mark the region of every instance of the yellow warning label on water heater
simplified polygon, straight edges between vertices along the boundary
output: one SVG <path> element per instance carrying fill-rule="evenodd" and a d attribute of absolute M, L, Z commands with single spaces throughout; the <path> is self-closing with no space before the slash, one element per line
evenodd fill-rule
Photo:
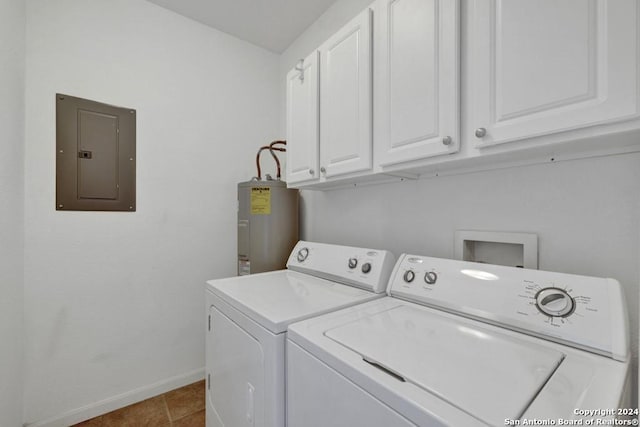
<path fill-rule="evenodd" d="M 251 190 L 251 215 L 271 215 L 271 192 L 269 187 L 252 187 Z"/>

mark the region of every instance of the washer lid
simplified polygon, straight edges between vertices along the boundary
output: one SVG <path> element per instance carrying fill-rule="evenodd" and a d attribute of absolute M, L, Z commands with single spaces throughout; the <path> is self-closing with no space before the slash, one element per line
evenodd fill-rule
<path fill-rule="evenodd" d="M 519 419 L 565 357 L 561 352 L 502 334 L 467 322 L 459 322 L 426 310 L 407 305 L 403 305 L 324 332 L 327 337 L 359 354 L 368 362 L 422 388 L 486 423 L 492 425 L 503 425 L 506 418 Z"/>
<path fill-rule="evenodd" d="M 207 285 L 208 289 L 227 303 L 267 329 L 276 334 L 285 332 L 290 323 L 380 297 L 381 295 L 306 274 L 288 270 L 279 271 L 208 281 Z"/>

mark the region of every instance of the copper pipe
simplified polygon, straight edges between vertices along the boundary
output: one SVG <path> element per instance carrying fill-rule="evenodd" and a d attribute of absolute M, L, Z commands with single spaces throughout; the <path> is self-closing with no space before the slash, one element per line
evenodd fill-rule
<path fill-rule="evenodd" d="M 272 142 L 269 146 L 269 149 L 276 163 L 277 167 L 277 179 L 280 180 L 281 176 L 281 168 L 280 163 L 278 158 L 272 150 L 276 150 L 282 152 L 286 152 L 286 148 L 279 147 L 275 147 L 275 145 L 286 145 L 286 141 L 280 140 Z"/>
<path fill-rule="evenodd" d="M 275 151 L 286 152 L 286 148 L 276 147 L 273 145 L 282 145 L 282 144 L 286 145 L 286 141 L 275 141 L 270 144 L 260 147 L 257 153 L 256 158 L 257 177 L 259 181 L 262 179 L 261 175 L 260 156 L 262 151 L 268 149 L 275 161 L 277 166 L 277 178 L 279 179 L 281 176 L 281 172 L 280 163 L 278 158 L 274 152 Z"/>

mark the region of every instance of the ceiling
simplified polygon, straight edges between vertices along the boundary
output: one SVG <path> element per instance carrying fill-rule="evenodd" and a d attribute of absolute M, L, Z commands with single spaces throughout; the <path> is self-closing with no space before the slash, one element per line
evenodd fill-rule
<path fill-rule="evenodd" d="M 337 0 L 148 0 L 151 2 L 182 15 L 274 52 L 281 53 L 309 26 Z"/>

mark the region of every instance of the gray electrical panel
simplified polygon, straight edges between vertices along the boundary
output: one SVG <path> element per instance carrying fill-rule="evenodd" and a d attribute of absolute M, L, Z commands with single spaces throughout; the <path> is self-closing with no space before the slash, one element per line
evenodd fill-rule
<path fill-rule="evenodd" d="M 56 93 L 56 210 L 109 211 L 135 211 L 136 154 L 136 110 L 113 106 L 89 100 Z"/>
<path fill-rule="evenodd" d="M 299 195 L 297 189 L 288 189 L 284 181 L 268 180 L 263 181 L 253 180 L 238 184 L 238 275 L 244 275 L 281 269 L 285 268 L 289 254 L 298 240 L 298 209 Z"/>

